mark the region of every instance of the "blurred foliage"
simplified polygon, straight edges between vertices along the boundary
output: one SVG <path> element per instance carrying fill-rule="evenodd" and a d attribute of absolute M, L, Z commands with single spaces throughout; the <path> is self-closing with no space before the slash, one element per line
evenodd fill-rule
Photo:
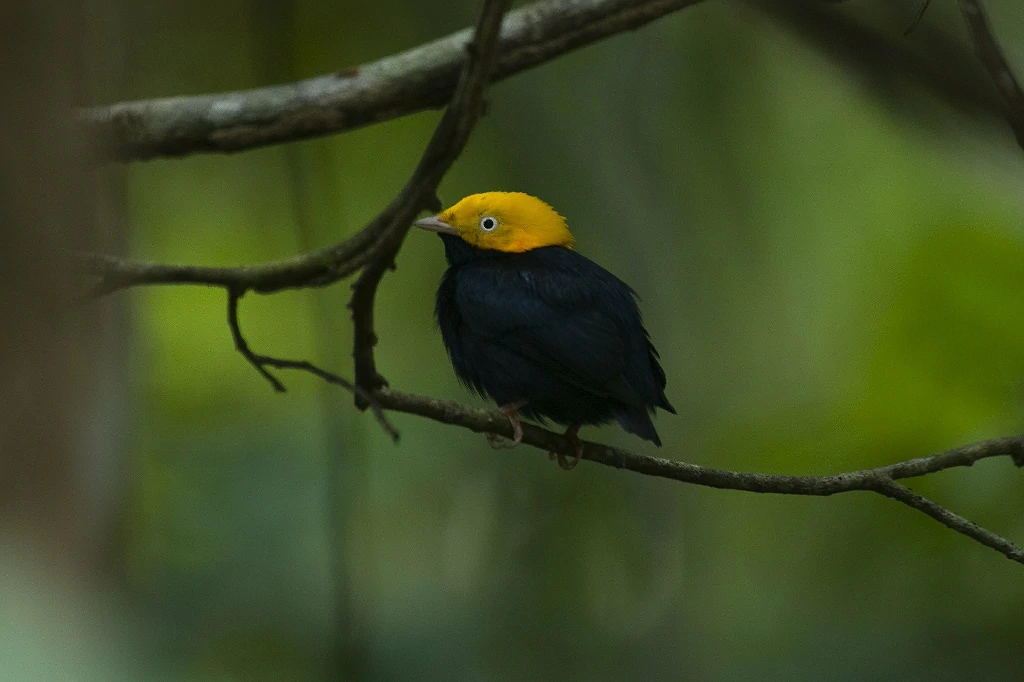
<path fill-rule="evenodd" d="M 398 414 L 403 441 L 396 448 L 344 393 L 301 375 L 282 375 L 290 390 L 276 395 L 231 347 L 221 291 L 171 287 L 133 292 L 132 387 L 123 407 L 135 420 L 126 465 L 135 473 L 123 557 L 131 595 L 153 626 L 153 656 L 175 678 L 205 680 L 393 679 L 1014 680 L 1021 674 L 1024 582 L 1020 567 L 900 506 L 870 495 L 799 499 L 702 490 L 584 464 L 567 476 L 535 451 L 492 452 L 479 435 Z M 708 2 L 511 79 L 491 89 L 489 112 L 440 190 L 446 204 L 476 190 L 517 189 L 544 197 L 569 218 L 581 251 L 635 286 L 665 366 L 678 417 L 661 416 L 662 455 L 709 465 L 766 472 L 823 473 L 873 466 L 1021 429 L 1024 367 L 1023 159 L 1008 130 L 980 123 L 916 92 L 925 121 L 882 102 L 863 80 L 744 5 Z M 230 156 L 202 156 L 130 166 L 128 194 L 133 255 L 161 261 L 237 264 L 274 259 L 339 240 L 359 229 L 401 187 L 440 114 L 428 112 L 339 136 Z M 407 48 L 471 23 L 477 2 L 274 0 L 108 2 L 123 43 L 124 75 L 109 100 L 243 88 L 336 70 Z M 379 367 L 396 388 L 477 403 L 455 381 L 432 320 L 433 292 L 445 266 L 439 241 L 412 233 L 378 297 Z M 261 352 L 316 361 L 349 374 L 348 286 L 247 299 L 241 313 L 251 345 Z M 1006 536 L 1024 541 L 1024 479 L 1005 461 L 995 461 L 913 482 L 914 487 Z M 1024 72 L 1024 12 L 1013 3 L 990 1 L 1007 52 Z M 585 436 L 646 452 L 654 449 L 615 428 L 588 429 Z M 937 2 L 924 22 L 962 37 L 956 13 Z"/>

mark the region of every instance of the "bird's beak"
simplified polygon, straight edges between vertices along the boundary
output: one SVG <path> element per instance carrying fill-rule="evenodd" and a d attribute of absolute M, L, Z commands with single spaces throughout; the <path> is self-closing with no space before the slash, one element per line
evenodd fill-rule
<path fill-rule="evenodd" d="M 433 216 L 416 220 L 413 225 L 425 230 L 445 234 L 458 234 L 456 228 L 440 220 L 438 216 Z"/>

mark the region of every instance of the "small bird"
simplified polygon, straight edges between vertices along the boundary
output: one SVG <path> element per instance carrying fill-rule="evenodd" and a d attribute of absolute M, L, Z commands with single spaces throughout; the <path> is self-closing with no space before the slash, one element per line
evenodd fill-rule
<path fill-rule="evenodd" d="M 606 270 L 573 250 L 574 240 L 564 218 L 543 200 L 521 192 L 489 192 L 470 195 L 435 216 L 418 220 L 413 225 L 440 234 L 449 266 L 436 294 L 435 314 L 445 346 L 458 378 L 474 392 L 497 402 L 513 428 L 514 444 L 523 438 L 519 415 L 543 422 L 546 418 L 568 427 L 565 434 L 575 445 L 575 459 L 557 455 L 561 468 L 570 469 L 578 462 L 584 448 L 578 434 L 581 425 L 617 421 L 625 430 L 661 446 L 661 441 L 650 418 L 657 407 L 676 413 L 664 394 L 666 377 L 642 320 L 633 289 Z"/>

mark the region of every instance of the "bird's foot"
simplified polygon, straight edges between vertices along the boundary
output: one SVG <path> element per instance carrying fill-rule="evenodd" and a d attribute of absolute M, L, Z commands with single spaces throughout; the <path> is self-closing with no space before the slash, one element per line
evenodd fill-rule
<path fill-rule="evenodd" d="M 486 437 L 489 444 L 493 449 L 509 449 L 514 447 L 522 441 L 523 433 L 522 426 L 518 419 L 518 410 L 522 408 L 526 403 L 522 401 L 499 406 L 499 411 L 508 418 L 513 430 L 513 439 L 510 441 L 506 438 L 490 432 L 486 433 Z"/>
<path fill-rule="evenodd" d="M 583 454 L 584 445 L 578 434 L 580 428 L 580 424 L 572 424 L 566 430 L 564 436 L 573 444 L 574 452 L 572 457 L 568 457 L 564 453 L 553 451 L 549 452 L 549 460 L 553 460 L 557 459 L 559 467 L 564 470 L 571 470 L 578 464 Z"/>

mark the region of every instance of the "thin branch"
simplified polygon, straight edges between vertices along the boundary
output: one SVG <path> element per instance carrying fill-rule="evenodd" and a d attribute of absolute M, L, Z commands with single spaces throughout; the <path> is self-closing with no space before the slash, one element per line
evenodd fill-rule
<path fill-rule="evenodd" d="M 470 39 L 472 29 L 465 29 L 440 39 L 372 63 L 296 82 L 244 91 L 128 102 L 85 110 L 81 118 L 106 142 L 113 159 L 123 161 L 206 152 L 233 152 L 344 131 L 444 105 L 451 99 L 467 56 L 464 47 Z M 497 81 L 542 64 L 577 48 L 641 26 L 701 0 L 542 0 L 510 13 L 503 28 L 491 79 Z"/>
<path fill-rule="evenodd" d="M 329 285 L 354 273 L 369 261 L 375 252 L 375 243 L 388 221 L 389 216 L 386 211 L 347 240 L 320 250 L 269 263 L 234 267 L 218 267 L 164 264 L 128 260 L 101 254 L 80 254 L 81 262 L 98 278 L 92 289 L 92 296 L 97 297 L 134 286 L 173 285 L 182 284 L 232 288 L 240 292 L 251 291 L 267 294 L 293 288 L 304 288 Z"/>
<path fill-rule="evenodd" d="M 912 33 L 922 21 L 931 3 L 931 0 L 923 0 L 919 8 L 910 24 L 905 30 L 903 34 L 905 38 Z"/>
<path fill-rule="evenodd" d="M 400 435 L 384 414 L 383 407 L 375 397 L 346 379 L 323 369 L 307 361 L 283 359 L 254 353 L 249 346 L 242 333 L 238 317 L 238 302 L 242 295 L 229 288 L 227 294 L 227 320 L 236 349 L 258 372 L 267 379 L 276 391 L 284 392 L 287 387 L 266 368 L 293 369 L 308 372 L 332 384 L 337 385 L 356 395 L 358 399 L 372 410 L 379 424 L 394 442 L 398 442 Z"/>
<path fill-rule="evenodd" d="M 1024 465 L 1024 435 L 980 442 L 933 455 L 904 461 L 876 468 L 823 476 L 798 476 L 751 473 L 715 469 L 689 463 L 648 456 L 584 440 L 583 458 L 593 462 L 646 475 L 714 488 L 769 494 L 825 496 L 854 491 L 870 491 L 889 497 L 926 514 L 946 526 L 998 551 L 1011 560 L 1024 565 L 1024 549 L 898 484 L 894 480 L 917 477 L 957 467 L 970 466 L 983 459 L 1008 456 L 1018 466 Z M 413 414 L 482 433 L 493 433 L 512 438 L 512 428 L 507 418 L 499 412 L 472 408 L 453 401 L 429 398 L 382 388 L 373 394 L 385 409 Z M 562 435 L 524 422 L 522 443 L 550 452 L 573 455 L 575 446 Z"/>
<path fill-rule="evenodd" d="M 958 0 L 959 9 L 970 32 L 977 56 L 989 73 L 1006 107 L 1006 116 L 1019 145 L 1024 149 L 1024 91 L 1004 55 L 995 37 L 985 11 L 980 0 Z"/>
<path fill-rule="evenodd" d="M 1009 457 L 1017 463 L 1024 454 L 1024 435 L 980 442 L 934 455 L 912 459 L 881 467 L 826 476 L 798 476 L 735 472 L 704 467 L 689 463 L 644 455 L 606 445 L 584 441 L 583 459 L 608 466 L 629 470 L 646 475 L 714 488 L 764 493 L 817 496 L 826 496 L 856 490 L 872 490 L 880 477 L 896 480 L 918 477 L 958 467 L 968 467 L 981 460 L 994 457 Z M 512 438 L 512 428 L 507 418 L 499 412 L 469 407 L 454 401 L 424 397 L 381 387 L 374 395 L 385 409 L 413 414 L 480 433 L 491 433 Z M 522 442 L 544 450 L 572 455 L 575 446 L 561 434 L 524 422 Z"/>
<path fill-rule="evenodd" d="M 238 316 L 238 302 L 243 294 L 229 287 L 227 295 L 227 320 L 236 349 L 272 386 L 276 392 L 285 392 L 286 388 L 266 367 L 265 358 L 252 352 L 241 331 Z"/>
<path fill-rule="evenodd" d="M 438 125 L 414 173 L 389 209 L 393 218 L 381 237 L 380 247 L 371 262 L 365 267 L 354 286 L 350 305 L 354 327 L 354 359 L 356 384 L 370 392 L 386 383 L 376 370 L 373 352 L 377 339 L 374 329 L 374 301 L 377 288 L 385 270 L 394 267 L 394 260 L 415 216 L 434 201 L 439 183 L 462 151 L 484 107 L 483 96 L 496 55 L 503 17 L 512 0 L 485 0 L 472 40 L 465 48 L 469 56 L 450 105 Z"/>
<path fill-rule="evenodd" d="M 819 52 L 836 62 L 887 105 L 899 103 L 901 108 L 916 113 L 915 121 L 926 120 L 934 106 L 932 102 L 922 101 L 918 95 L 922 88 L 964 113 L 1005 120 L 1004 105 L 985 81 L 979 82 L 977 70 L 966 46 L 940 32 L 920 30 L 913 45 L 904 40 L 890 38 L 889 31 L 880 31 L 858 19 L 857 15 L 835 4 L 816 0 L 745 0 L 748 5 L 764 13 Z"/>
<path fill-rule="evenodd" d="M 875 491 L 920 511 L 953 530 L 963 534 L 1003 554 L 1013 561 L 1024 564 L 1024 550 L 1009 541 L 928 499 L 891 479 L 882 479 Z"/>

